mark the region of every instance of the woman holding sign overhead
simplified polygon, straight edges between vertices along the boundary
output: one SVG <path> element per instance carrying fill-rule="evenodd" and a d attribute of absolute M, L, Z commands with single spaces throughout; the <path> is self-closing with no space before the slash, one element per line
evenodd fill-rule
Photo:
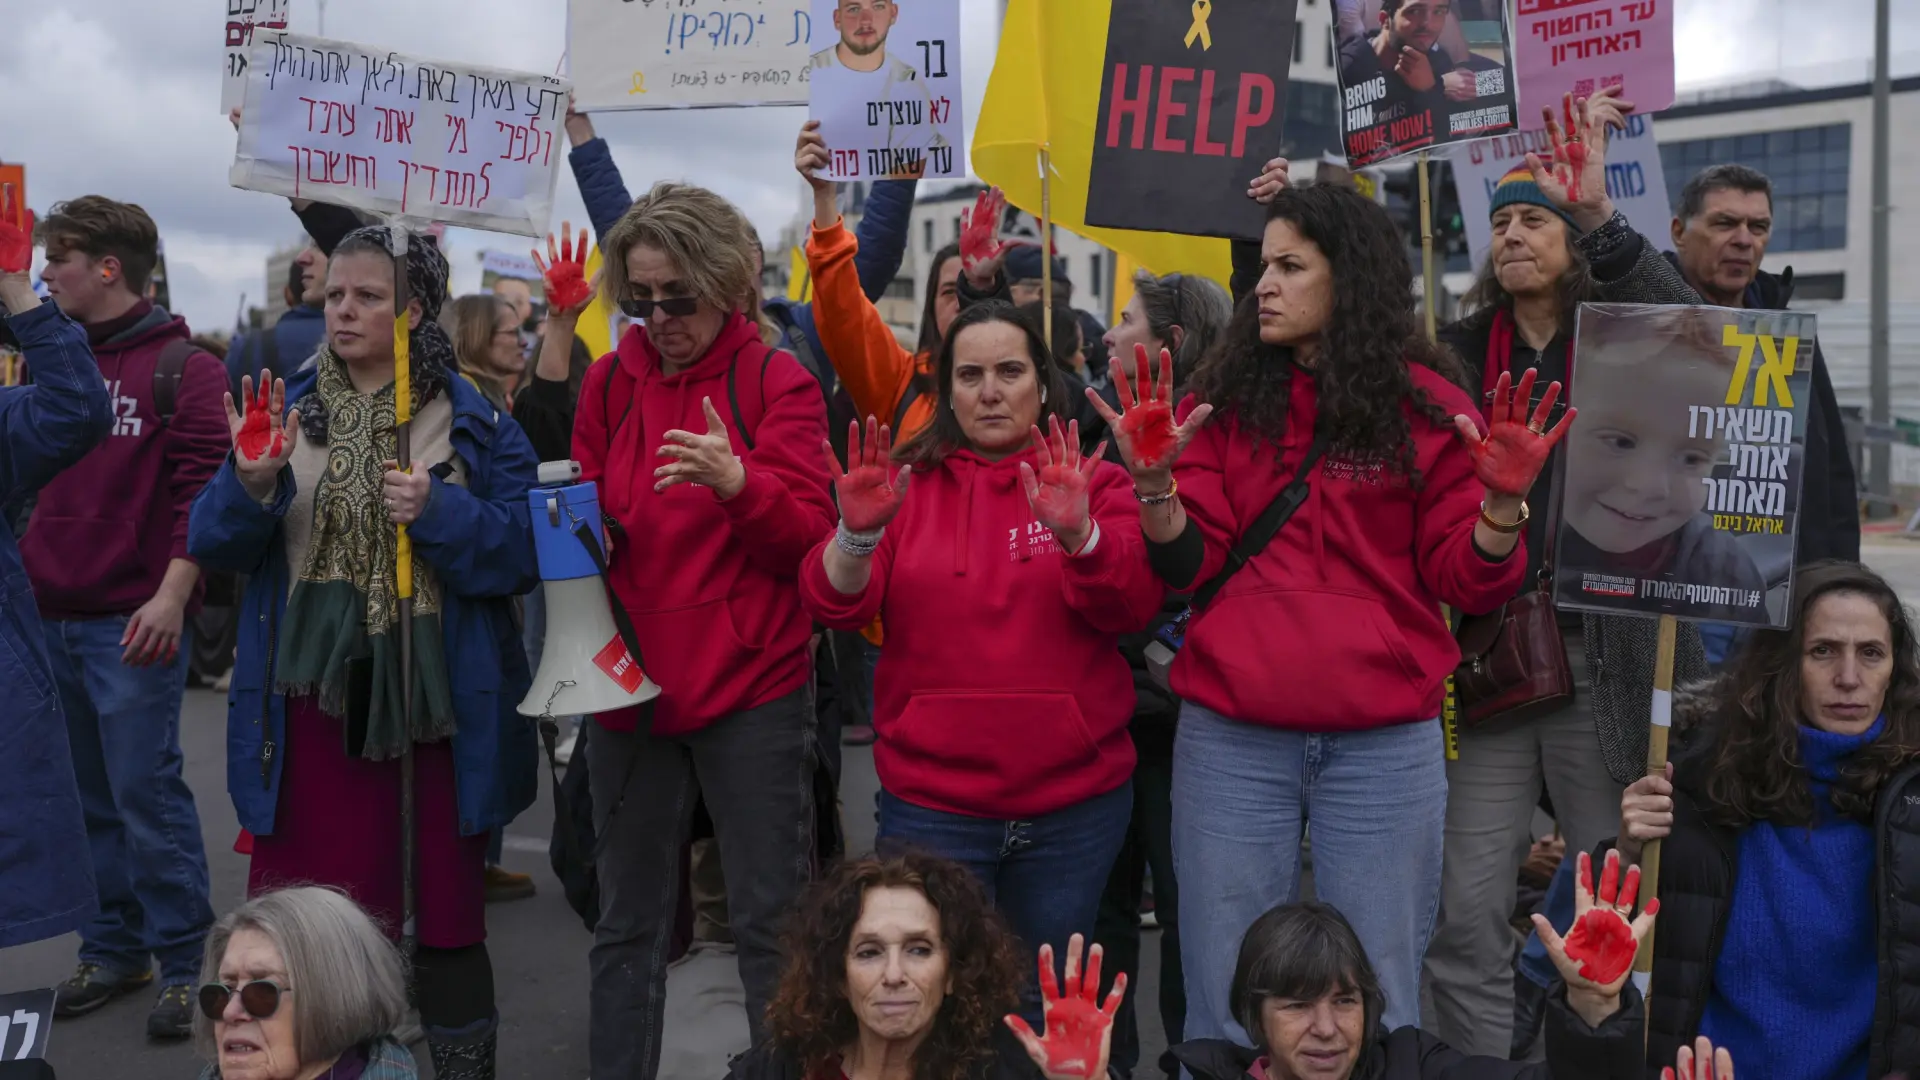
<path fill-rule="evenodd" d="M 395 470 L 395 270 L 387 227 L 356 230 L 333 247 L 326 290 L 327 346 L 290 383 L 243 380 L 240 405 L 228 402 L 235 450 L 193 504 L 188 548 L 204 565 L 248 575 L 229 710 L 228 781 L 241 825 L 255 836 L 249 893 L 302 883 L 339 887 L 371 912 L 391 936 L 402 930 L 401 754 L 411 742 L 414 752 L 418 956 L 414 965 L 421 1019 L 439 1078 L 491 1078 L 498 1021 L 485 930 L 483 876 L 488 833 L 530 805 L 536 790 L 534 729 L 513 711 L 530 683 L 509 599 L 537 582 L 526 499 L 538 465 L 521 430 L 456 373 L 452 345 L 435 320 L 447 292 L 448 264 L 430 240 L 411 237 L 406 258 L 408 357 L 414 400 L 411 473 Z M 412 672 L 403 672 L 396 607 L 396 525 L 407 527 L 414 551 Z M 408 676 L 415 692 L 409 709 L 400 694 Z"/>
<path fill-rule="evenodd" d="M 1460 390 L 1458 363 L 1418 333 L 1403 243 L 1385 210 L 1351 190 L 1324 184 L 1297 190 L 1280 182 L 1268 208 L 1258 284 L 1191 380 L 1201 404 L 1177 419 L 1172 407 L 1170 355 L 1113 363 L 1124 411 L 1100 403 L 1131 470 L 1153 565 L 1167 587 L 1197 595 L 1169 676 L 1183 703 L 1174 753 L 1173 852 L 1180 879 L 1188 1038 L 1244 1037 L 1227 999 L 1239 930 L 1296 893 L 1304 832 L 1311 821 L 1315 891 L 1351 921 L 1380 975 L 1389 1028 L 1418 1022 L 1420 965 L 1438 896 L 1445 775 L 1440 717 L 1447 679 L 1460 657 L 1440 607 L 1488 612 L 1516 591 L 1526 562 L 1520 535 L 1530 512 L 1524 496 L 1566 423 L 1550 431 L 1526 406 L 1533 382 L 1501 383 L 1491 428 L 1482 428 L 1476 403 Z"/>

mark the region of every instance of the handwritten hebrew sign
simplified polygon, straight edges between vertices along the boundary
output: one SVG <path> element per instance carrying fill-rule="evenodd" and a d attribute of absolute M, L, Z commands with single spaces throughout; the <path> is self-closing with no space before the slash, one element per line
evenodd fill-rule
<path fill-rule="evenodd" d="M 1672 215 L 1652 118 L 1636 113 L 1627 117 L 1626 130 L 1613 133 L 1606 150 L 1606 176 L 1608 193 L 1616 208 L 1625 214 L 1631 226 L 1661 251 L 1673 251 L 1670 224 Z M 1495 186 L 1508 171 L 1524 165 L 1527 152 L 1537 153 L 1543 160 L 1550 158 L 1551 150 L 1544 128 L 1457 145 L 1450 159 L 1473 264 L 1478 267 L 1493 246 L 1489 209 Z"/>
<path fill-rule="evenodd" d="M 807 67 L 813 20 L 806 0 L 569 0 L 569 57 L 578 110 L 596 111 L 699 107 L 805 104 L 808 100 Z"/>
<path fill-rule="evenodd" d="M 958 5 L 920 0 L 814 0 L 812 52 L 808 62 L 812 117 L 821 122 L 821 133 L 832 154 L 828 176 L 836 180 L 964 176 L 966 172 Z"/>
<path fill-rule="evenodd" d="M 1567 92 L 1583 97 L 1609 85 L 1622 85 L 1624 96 L 1642 113 L 1658 112 L 1675 101 L 1674 0 L 1519 0 L 1517 28 L 1517 70 L 1522 102 L 1530 112 L 1529 123 L 1538 123 L 1540 107 L 1558 103 Z"/>
<path fill-rule="evenodd" d="M 224 27 L 224 69 L 221 106 L 222 116 L 243 104 L 249 59 L 256 29 L 285 30 L 288 26 L 290 0 L 223 0 L 226 12 Z"/>
<path fill-rule="evenodd" d="M 51 988 L 0 995 L 0 1062 L 44 1059 L 49 1041 L 52 1024 L 55 993 Z"/>
<path fill-rule="evenodd" d="M 566 153 L 562 129 L 569 82 L 551 77 L 416 59 L 353 44 L 284 33 L 260 34 L 251 56 L 243 124 L 230 180 L 234 187 L 349 206 L 386 215 L 533 236 L 547 232 L 555 183 Z"/>

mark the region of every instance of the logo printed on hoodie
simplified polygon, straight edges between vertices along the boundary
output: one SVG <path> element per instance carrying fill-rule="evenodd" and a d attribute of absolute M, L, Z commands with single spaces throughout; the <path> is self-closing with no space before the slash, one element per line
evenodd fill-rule
<path fill-rule="evenodd" d="M 1018 562 L 1061 550 L 1050 529 L 1037 521 L 1031 521 L 1023 527 L 1017 526 L 1009 529 L 1009 562 Z"/>
<path fill-rule="evenodd" d="M 143 430 L 144 420 L 136 415 L 138 404 L 137 398 L 121 395 L 121 381 L 116 379 L 107 384 L 112 399 L 113 415 L 115 420 L 111 435 L 116 436 L 139 436 Z"/>

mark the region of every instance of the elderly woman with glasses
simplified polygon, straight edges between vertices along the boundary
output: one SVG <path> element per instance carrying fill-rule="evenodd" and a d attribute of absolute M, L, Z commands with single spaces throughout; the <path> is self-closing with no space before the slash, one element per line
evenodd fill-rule
<path fill-rule="evenodd" d="M 323 888 L 300 887 L 261 894 L 220 920 L 208 936 L 195 1034 L 199 1049 L 211 1062 L 200 1076 L 204 1080 L 409 1080 L 418 1075 L 412 1054 L 390 1035 L 407 1010 L 404 964 L 399 954 L 363 910 L 343 894 Z"/>
<path fill-rule="evenodd" d="M 665 182 L 643 196 L 602 239 L 607 297 L 638 321 L 584 379 L 572 446 L 585 478 L 597 482 L 611 537 L 611 585 L 638 633 L 642 664 L 663 693 L 642 708 L 598 715 L 585 734 L 593 804 L 606 814 L 598 858 L 601 903 L 591 960 L 590 1062 L 593 1076 L 652 1078 L 661 1052 L 667 947 L 675 914 L 680 850 L 689 835 L 696 793 L 703 795 L 714 822 L 754 1042 L 780 968 L 777 925 L 811 875 L 814 813 L 811 623 L 801 608 L 797 581 L 803 557 L 834 525 L 827 475 L 818 450 L 827 430 L 818 384 L 791 355 L 765 345 L 746 307 L 755 274 L 746 220 L 727 200 L 701 188 Z"/>

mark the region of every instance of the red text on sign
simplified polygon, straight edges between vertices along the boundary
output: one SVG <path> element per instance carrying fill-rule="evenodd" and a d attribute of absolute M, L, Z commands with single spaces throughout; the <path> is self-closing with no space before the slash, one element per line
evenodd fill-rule
<path fill-rule="evenodd" d="M 1238 91 L 1229 144 L 1214 138 L 1211 112 L 1218 75 L 1214 70 L 1162 66 L 1156 95 L 1153 65 L 1139 65 L 1132 96 L 1128 96 L 1128 64 L 1118 63 L 1113 68 L 1105 147 L 1116 148 L 1121 144 L 1123 126 L 1128 128 L 1128 144 L 1134 149 L 1145 149 L 1150 126 L 1154 151 L 1211 156 L 1245 157 L 1247 135 L 1273 118 L 1276 95 L 1275 86 L 1270 76 L 1256 72 L 1243 72 L 1238 75 Z M 1194 116 L 1191 150 L 1186 139 L 1172 137 L 1170 124 L 1190 114 Z M 1180 88 L 1197 81 L 1198 93 Z"/>

